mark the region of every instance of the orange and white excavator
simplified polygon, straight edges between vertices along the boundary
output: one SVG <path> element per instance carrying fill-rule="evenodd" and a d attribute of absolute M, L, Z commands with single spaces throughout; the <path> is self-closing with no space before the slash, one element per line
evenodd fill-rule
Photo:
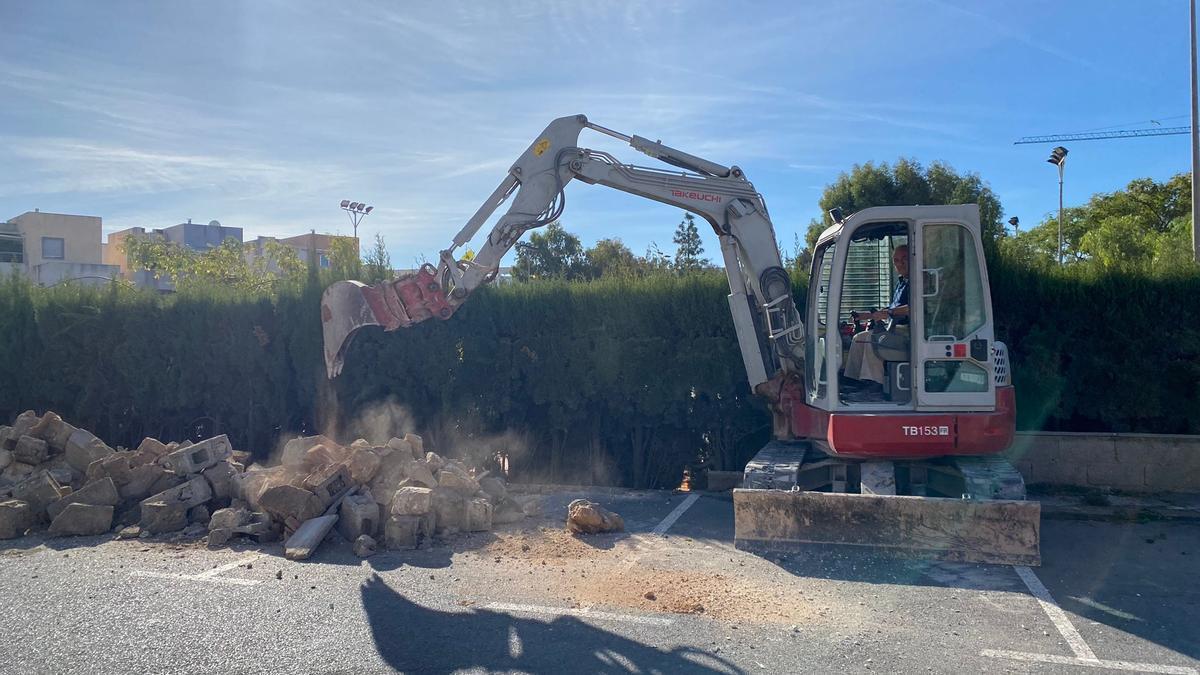
<path fill-rule="evenodd" d="M 738 166 L 724 166 L 647 139 L 618 133 L 578 115 L 555 119 L 519 157 L 490 196 L 440 254 L 439 264 L 371 287 L 355 281 L 336 282 L 324 292 L 321 309 L 328 377 L 339 375 L 356 331 L 372 325 L 391 331 L 431 319 L 448 320 L 476 288 L 495 279 L 502 258 L 527 231 L 557 221 L 565 207 L 565 186 L 573 180 L 606 186 L 693 212 L 709 223 L 717 235 L 730 288 L 729 305 L 749 384 L 771 407 L 774 439 L 747 464 L 743 487 L 734 491 L 736 541 L 744 548 L 790 548 L 803 545 L 865 546 L 954 560 L 1016 564 L 1039 564 L 1040 507 L 1026 498 L 1022 477 L 1002 455 L 1014 439 L 1015 401 L 1004 344 L 997 342 L 976 205 L 877 207 L 846 216 L 833 211 L 834 225 L 821 234 L 814 251 L 804 318 L 798 312 L 765 202 Z M 624 163 L 607 153 L 578 146 L 584 129 L 616 138 L 678 170 L 642 167 Z M 456 257 L 502 204 L 512 201 L 472 258 Z M 861 361 L 872 362 L 870 387 L 849 390 L 862 374 Z"/>

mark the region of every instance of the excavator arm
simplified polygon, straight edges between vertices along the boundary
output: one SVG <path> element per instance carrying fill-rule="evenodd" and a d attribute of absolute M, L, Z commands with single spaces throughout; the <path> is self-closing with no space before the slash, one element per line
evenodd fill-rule
<path fill-rule="evenodd" d="M 555 119 L 523 153 L 489 197 L 440 255 L 437 267 L 427 264 L 415 273 L 369 287 L 354 281 L 337 282 L 327 289 L 321 303 L 326 362 L 329 378 L 339 375 L 348 346 L 357 329 L 374 324 L 390 331 L 432 318 L 448 319 L 476 288 L 496 278 L 501 260 L 526 231 L 557 221 L 565 206 L 565 186 L 572 180 L 606 186 L 694 212 L 710 224 L 718 236 L 730 289 L 729 302 L 742 355 L 752 389 L 782 373 L 802 372 L 804 330 L 792 298 L 790 279 L 783 267 L 765 203 L 738 167 L 726 167 L 638 136 L 628 136 L 589 122 L 583 114 Z M 578 147 L 578 137 L 585 128 L 622 140 L 638 150 L 683 171 L 654 169 L 622 163 L 607 153 Z M 470 260 L 457 258 L 455 252 L 468 243 L 500 206 L 511 199 L 510 207 L 489 232 L 479 252 Z"/>

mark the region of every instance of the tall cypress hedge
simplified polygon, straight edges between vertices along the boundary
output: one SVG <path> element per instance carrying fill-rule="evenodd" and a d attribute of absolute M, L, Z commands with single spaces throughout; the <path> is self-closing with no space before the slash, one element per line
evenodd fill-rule
<path fill-rule="evenodd" d="M 112 443 L 131 447 L 147 435 L 170 439 L 228 432 L 236 446 L 267 457 L 289 433 L 327 431 L 348 439 L 417 430 L 436 448 L 496 466 L 503 462 L 521 479 L 662 487 L 677 485 L 684 466 L 701 461 L 722 469 L 739 469 L 769 437 L 769 418 L 763 404 L 749 393 L 725 298 L 727 287 L 720 273 L 576 283 L 542 282 L 483 289 L 451 319 L 393 333 L 365 329 L 350 349 L 343 375 L 332 383 L 325 379 L 318 308 L 324 280 L 312 280 L 275 298 L 247 298 L 222 289 L 165 297 L 120 287 L 39 289 L 13 278 L 0 284 L 0 414 L 6 421 L 25 409 L 54 410 Z M 1160 278 L 1037 273 L 1000 265 L 991 274 L 999 337 L 1009 344 L 1018 396 L 1020 429 L 1200 433 L 1200 274 Z M 803 303 L 803 282 L 794 289 Z"/>

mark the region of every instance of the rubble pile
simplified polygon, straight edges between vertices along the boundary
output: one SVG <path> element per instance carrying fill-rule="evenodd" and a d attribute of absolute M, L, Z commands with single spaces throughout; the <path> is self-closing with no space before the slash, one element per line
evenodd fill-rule
<path fill-rule="evenodd" d="M 526 509 L 509 495 L 505 481 L 426 450 L 421 437 L 411 433 L 380 446 L 360 439 L 345 447 L 322 435 L 296 438 L 286 443 L 277 466 L 248 465 L 250 454 L 233 450 L 225 434 L 196 443 L 166 443 L 147 437 L 136 450 L 113 449 L 89 432 L 72 426 L 51 411 L 40 417 L 28 410 L 8 426 L 0 426 L 0 539 L 18 537 L 30 530 L 48 527 L 49 535 L 94 535 L 116 530 L 118 538 L 142 537 L 180 531 L 197 536 L 206 531 L 209 546 L 221 546 L 238 536 L 262 543 L 286 537 L 285 556 L 294 559 L 306 559 L 335 528 L 363 558 L 382 548 L 413 549 L 435 536 L 490 530 L 494 524 L 515 522 L 526 518 Z"/>
<path fill-rule="evenodd" d="M 614 532 L 620 532 L 624 530 L 624 522 L 621 516 L 585 499 L 576 499 L 569 504 L 566 525 L 568 531 L 574 534 L 592 534 Z"/>

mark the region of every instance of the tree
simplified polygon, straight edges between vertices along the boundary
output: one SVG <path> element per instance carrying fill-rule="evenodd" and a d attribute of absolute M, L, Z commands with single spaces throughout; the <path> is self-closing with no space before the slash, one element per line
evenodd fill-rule
<path fill-rule="evenodd" d="M 1063 260 L 1069 264 L 1082 264 L 1106 270 L 1118 269 L 1167 270 L 1184 265 L 1190 258 L 1190 219 L 1191 179 L 1189 174 L 1179 174 L 1164 182 L 1144 178 L 1131 181 L 1123 190 L 1093 195 L 1085 205 L 1065 209 L 1062 236 Z M 1050 213 L 1036 226 L 1012 238 L 1002 245 L 1002 251 L 1016 261 L 1035 267 L 1056 267 L 1058 259 L 1058 213 Z"/>
<path fill-rule="evenodd" d="M 364 270 L 367 283 L 372 283 L 392 279 L 392 270 L 390 256 L 386 248 L 382 233 L 376 233 L 374 246 L 364 259 Z"/>
<path fill-rule="evenodd" d="M 902 158 L 891 165 L 886 163 L 876 164 L 869 162 L 854 166 L 850 173 L 842 173 L 836 181 L 826 187 L 819 202 L 824 218 L 810 223 L 806 238 L 810 252 L 823 229 L 833 224 L 827 214 L 832 208 L 840 208 L 848 215 L 868 207 L 896 205 L 929 205 L 978 204 L 985 249 L 991 249 L 1005 234 L 1001 220 L 1002 210 L 1000 202 L 987 184 L 975 173 L 960 174 L 944 162 L 936 161 L 925 167 L 915 160 Z"/>
<path fill-rule="evenodd" d="M 675 270 L 684 272 L 697 270 L 709 265 L 708 261 L 700 257 L 704 250 L 694 216 L 686 211 L 684 217 L 677 227 L 673 239 L 677 247 L 674 263 Z"/>
<path fill-rule="evenodd" d="M 126 237 L 122 244 L 131 268 L 149 270 L 158 278 L 171 279 L 177 290 L 183 291 L 206 286 L 221 286 L 249 293 L 275 293 L 283 286 L 302 277 L 304 268 L 295 249 L 277 241 L 268 240 L 264 243 L 262 255 L 247 256 L 247 248 L 238 240 L 228 239 L 219 245 L 204 251 L 196 251 L 158 237 Z"/>
<path fill-rule="evenodd" d="M 633 253 L 619 238 L 607 238 L 597 241 L 595 245 L 585 251 L 589 278 L 595 278 L 617 276 L 632 276 L 638 274 L 640 265 L 638 259 Z"/>
<path fill-rule="evenodd" d="M 359 255 L 359 242 L 355 237 L 331 237 L 330 249 L 328 256 L 332 276 L 336 279 L 360 279 L 362 275 L 362 262 Z M 315 255 L 312 263 L 315 264 L 316 260 Z"/>
<path fill-rule="evenodd" d="M 522 282 L 537 278 L 579 279 L 585 277 L 587 272 L 587 259 L 579 238 L 565 230 L 559 222 L 553 222 L 546 226 L 544 232 L 532 232 L 528 243 L 518 244 L 517 260 L 514 265 L 514 277 Z"/>

